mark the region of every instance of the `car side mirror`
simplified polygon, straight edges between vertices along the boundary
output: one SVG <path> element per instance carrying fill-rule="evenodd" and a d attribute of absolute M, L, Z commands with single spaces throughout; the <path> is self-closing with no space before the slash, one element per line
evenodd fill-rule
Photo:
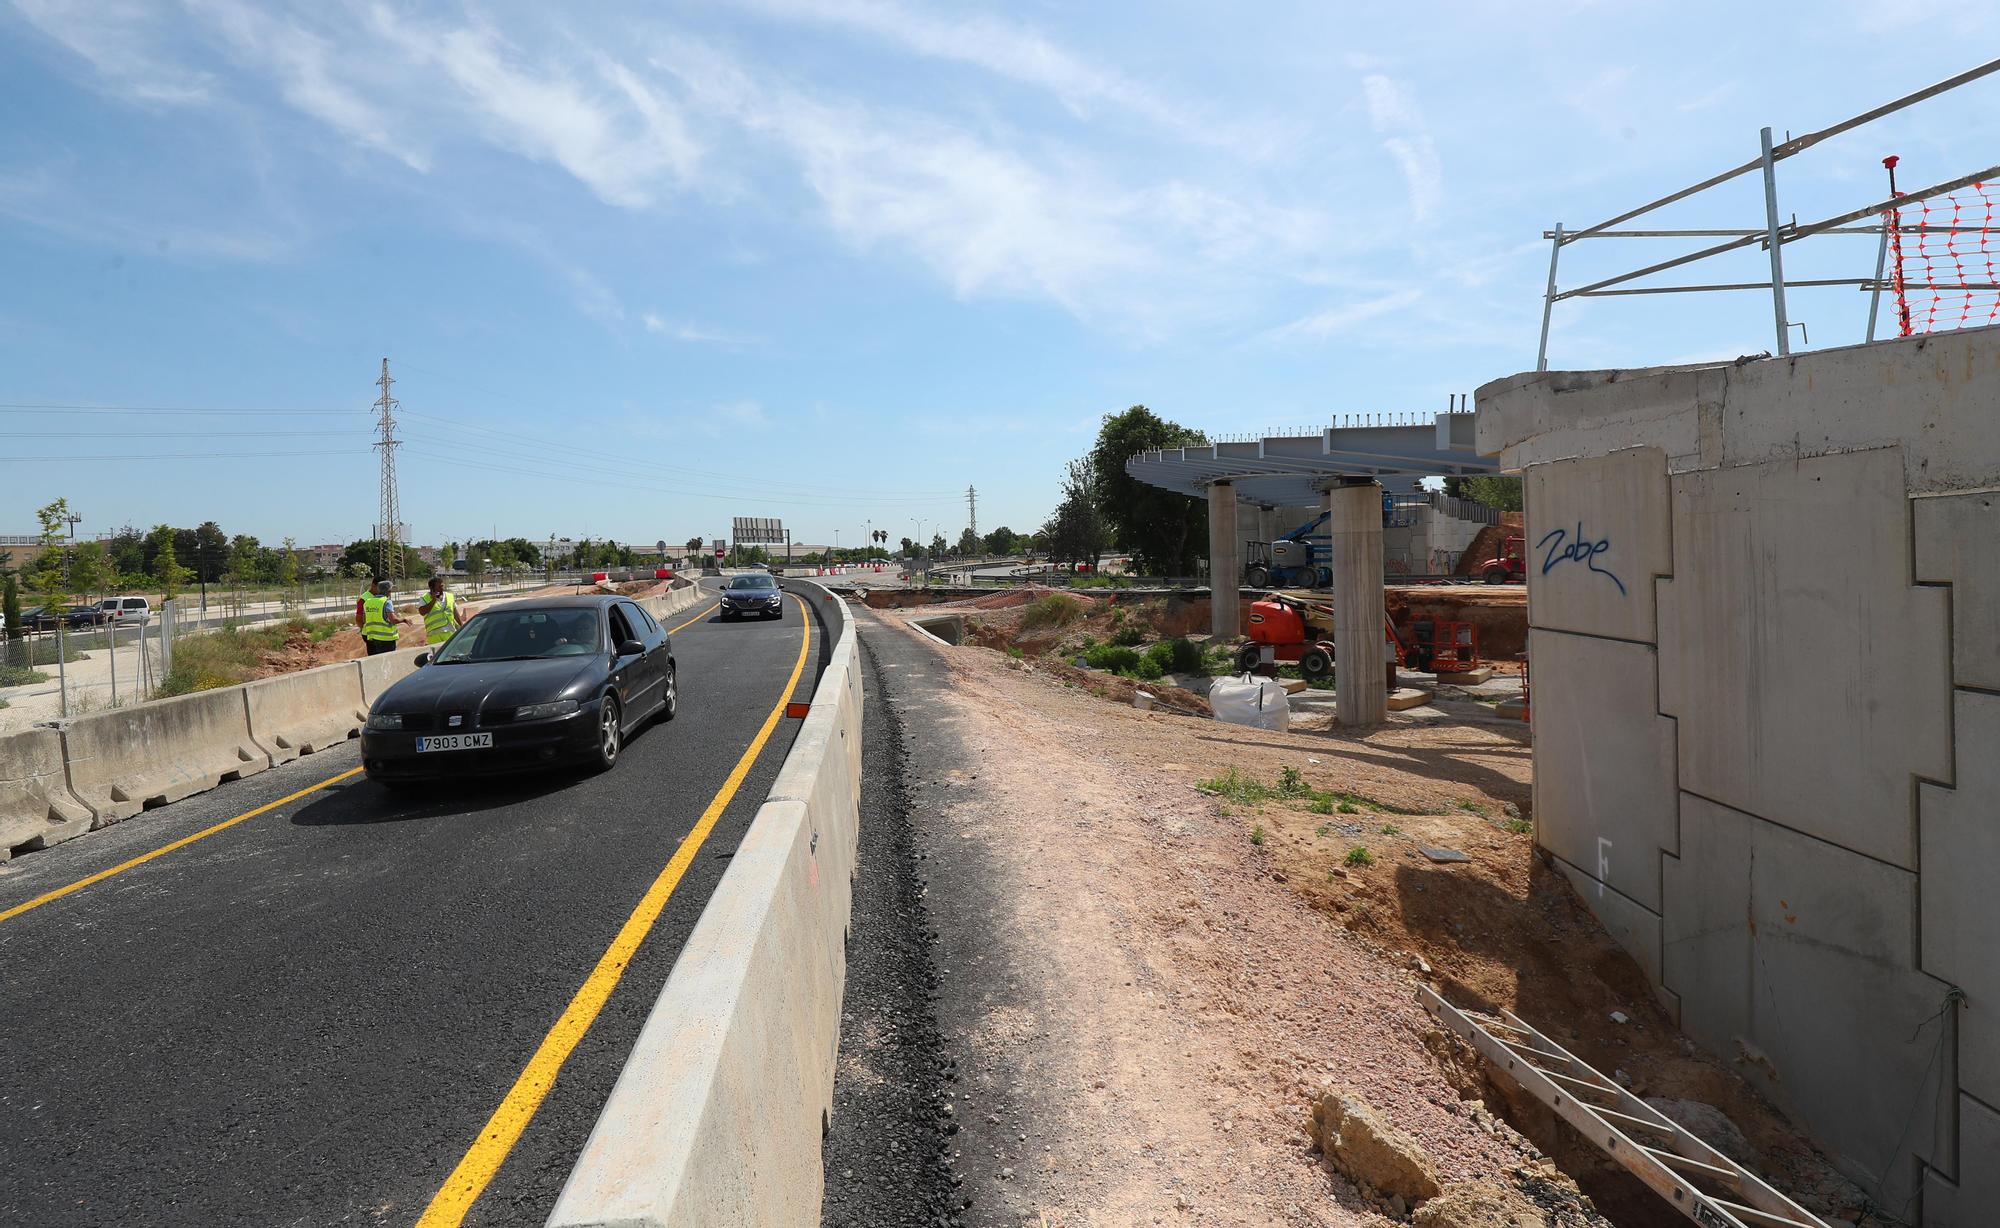
<path fill-rule="evenodd" d="M 640 640 L 632 639 L 622 642 L 619 646 L 619 656 L 643 656 L 647 648 Z"/>
<path fill-rule="evenodd" d="M 431 662 L 432 654 L 427 651 L 419 654 L 414 660 L 414 666 L 420 668 L 425 666 Z"/>

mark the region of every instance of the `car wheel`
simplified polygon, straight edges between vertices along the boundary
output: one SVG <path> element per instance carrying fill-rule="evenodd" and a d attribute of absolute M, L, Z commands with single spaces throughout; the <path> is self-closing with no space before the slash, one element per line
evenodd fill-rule
<path fill-rule="evenodd" d="M 1507 578 L 1507 573 L 1504 569 L 1497 567 L 1486 569 L 1483 578 L 1485 583 L 1491 585 L 1497 585 L 1505 582 Z"/>
<path fill-rule="evenodd" d="M 1261 665 L 1261 651 L 1259 646 L 1255 644 L 1246 644 L 1238 652 L 1235 662 L 1238 673 L 1251 673 Z"/>
<path fill-rule="evenodd" d="M 615 695 L 607 694 L 601 706 L 596 750 L 593 763 L 598 771 L 608 771 L 614 766 L 622 749 L 623 738 L 620 706 Z"/>
<path fill-rule="evenodd" d="M 675 666 L 670 662 L 666 668 L 664 684 L 664 694 L 660 717 L 664 722 L 673 720 L 677 712 L 677 675 Z"/>

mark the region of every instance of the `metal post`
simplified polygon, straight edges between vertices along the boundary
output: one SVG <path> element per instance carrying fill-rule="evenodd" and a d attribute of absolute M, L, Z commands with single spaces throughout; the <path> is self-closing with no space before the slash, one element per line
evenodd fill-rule
<path fill-rule="evenodd" d="M 59 705 L 60 715 L 66 718 L 69 714 L 67 700 L 66 677 L 66 643 L 65 628 L 59 614 L 56 629 L 56 637 L 58 646 L 59 690 Z"/>
<path fill-rule="evenodd" d="M 1555 227 L 1552 240 L 1552 246 L 1538 350 L 1536 370 L 1540 372 L 1547 370 L 1547 349 L 1553 306 L 1555 298 L 1560 251 L 1563 244 L 1563 225 L 1559 221 Z"/>
<path fill-rule="evenodd" d="M 117 615 L 114 611 L 113 619 L 108 628 L 108 651 L 111 693 L 111 706 L 115 708 L 118 702 L 117 689 L 116 648 Z"/>
<path fill-rule="evenodd" d="M 1882 282 L 1885 270 L 1888 241 L 1888 225 L 1885 220 L 1882 227 L 1873 287 L 1871 291 L 1866 335 L 1865 340 L 1870 343 L 1875 339 L 1875 335 Z"/>
<path fill-rule="evenodd" d="M 1766 235 L 1770 257 L 1773 305 L 1777 338 L 1776 352 L 1780 357 L 1789 355 L 1788 324 L 1785 297 L 1775 178 L 1775 166 L 1771 128 L 1764 127 L 1760 134 L 1767 220 Z"/>

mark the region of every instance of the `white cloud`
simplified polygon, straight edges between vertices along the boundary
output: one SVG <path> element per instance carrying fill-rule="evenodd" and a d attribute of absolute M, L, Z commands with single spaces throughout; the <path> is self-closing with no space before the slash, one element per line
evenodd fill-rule
<path fill-rule="evenodd" d="M 1197 117 L 1126 76 L 1078 56 L 1030 28 L 979 15 L 947 17 L 884 0 L 740 0 L 775 16 L 851 30 L 888 42 L 919 56 L 973 65 L 997 76 L 1046 91 L 1077 117 L 1086 117 L 1096 106 L 1123 111 L 1153 125 L 1206 144 L 1242 147 L 1246 139 L 1269 140 L 1267 135 Z"/>
<path fill-rule="evenodd" d="M 690 323 L 670 321 L 654 312 L 649 311 L 641 314 L 641 323 L 648 332 L 685 343 L 713 345 L 726 348 L 741 348 L 761 343 L 762 338 L 744 334 L 737 334 Z"/>
<path fill-rule="evenodd" d="M 210 100 L 215 83 L 211 74 L 179 65 L 161 44 L 165 41 L 161 8 L 144 0 L 14 0 L 14 6 L 29 23 L 91 64 L 111 88 L 137 101 L 174 105 L 198 104 Z"/>
<path fill-rule="evenodd" d="M 743 399 L 718 404 L 713 409 L 713 416 L 739 427 L 761 430 L 770 424 L 761 404 L 755 400 Z"/>
<path fill-rule="evenodd" d="M 1359 324 L 1412 306 L 1423 298 L 1422 291 L 1407 289 L 1369 299 L 1336 305 L 1297 319 L 1272 331 L 1268 336 L 1274 340 L 1320 339 L 1349 331 Z"/>
<path fill-rule="evenodd" d="M 1365 100 L 1372 129 L 1383 138 L 1383 146 L 1399 166 L 1407 185 L 1413 221 L 1421 223 L 1431 218 L 1443 200 L 1443 170 L 1433 139 L 1414 99 L 1394 79 L 1378 74 L 1363 78 Z"/>

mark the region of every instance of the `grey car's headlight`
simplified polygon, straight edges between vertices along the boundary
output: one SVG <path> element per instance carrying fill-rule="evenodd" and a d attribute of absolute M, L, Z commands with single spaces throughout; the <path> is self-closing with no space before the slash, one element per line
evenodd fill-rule
<path fill-rule="evenodd" d="M 404 718 L 401 714 L 389 713 L 371 713 L 368 718 L 367 727 L 372 730 L 385 731 L 402 730 Z"/>
<path fill-rule="evenodd" d="M 570 714 L 578 710 L 580 704 L 574 699 L 564 699 L 555 701 L 524 706 L 517 709 L 515 713 L 515 721 L 526 721 Z"/>

